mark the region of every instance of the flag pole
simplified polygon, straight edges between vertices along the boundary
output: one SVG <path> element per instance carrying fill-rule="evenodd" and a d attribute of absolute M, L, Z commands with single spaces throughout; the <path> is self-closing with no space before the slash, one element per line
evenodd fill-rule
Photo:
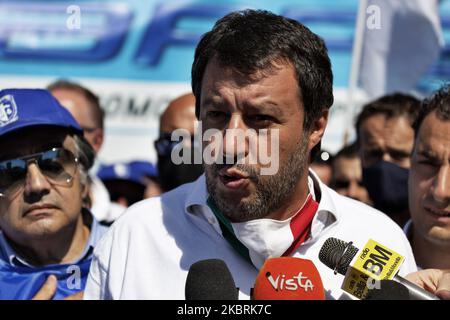
<path fill-rule="evenodd" d="M 348 113 L 346 129 L 343 142 L 344 146 L 348 144 L 349 137 L 350 133 L 349 131 L 353 126 L 353 120 L 356 112 L 355 99 L 355 93 L 358 87 L 358 83 L 360 67 L 362 52 L 364 36 L 364 32 L 366 23 L 366 16 L 367 0 L 360 0 L 359 5 L 355 28 L 355 34 L 353 43 L 352 54 L 352 59 L 349 80 L 347 94 L 347 101 L 350 112 Z"/>

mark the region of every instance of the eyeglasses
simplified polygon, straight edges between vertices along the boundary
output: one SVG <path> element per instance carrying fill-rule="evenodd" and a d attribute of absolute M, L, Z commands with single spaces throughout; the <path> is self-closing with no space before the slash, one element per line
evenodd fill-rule
<path fill-rule="evenodd" d="M 70 186 L 77 169 L 78 160 L 71 151 L 63 148 L 53 148 L 50 150 L 14 159 L 2 161 L 0 163 L 0 197 L 11 197 L 16 195 L 24 186 L 29 164 L 34 163 L 38 166 L 40 171 L 48 180 L 52 185 Z"/>
<path fill-rule="evenodd" d="M 181 138 L 180 137 L 180 141 L 172 141 L 172 134 L 170 133 L 161 133 L 159 138 L 154 142 L 154 145 L 158 155 L 161 156 L 170 156 L 170 155 L 172 151 L 176 146 L 182 142 Z M 197 146 L 197 143 L 193 134 L 191 137 L 191 146 Z"/>

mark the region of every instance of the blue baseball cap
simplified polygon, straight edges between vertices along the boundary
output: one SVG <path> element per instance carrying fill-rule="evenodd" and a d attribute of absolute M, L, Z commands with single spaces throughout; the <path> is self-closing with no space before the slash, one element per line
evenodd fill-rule
<path fill-rule="evenodd" d="M 66 108 L 65 108 L 53 97 L 49 91 L 41 89 L 5 89 L 0 91 L 0 137 L 4 135 L 15 131 L 34 126 L 50 126 L 61 127 L 73 131 L 77 134 L 82 135 L 83 131 L 77 122 Z"/>
<path fill-rule="evenodd" d="M 101 165 L 96 175 L 103 181 L 114 180 L 126 180 L 134 182 L 139 184 L 144 185 L 144 177 L 157 177 L 157 170 L 156 166 L 149 162 L 143 161 L 133 161 L 126 163 L 120 163 L 108 165 Z"/>

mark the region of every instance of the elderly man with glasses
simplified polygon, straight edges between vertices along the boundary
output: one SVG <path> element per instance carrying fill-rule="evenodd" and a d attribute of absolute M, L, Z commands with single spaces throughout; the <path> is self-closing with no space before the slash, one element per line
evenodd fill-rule
<path fill-rule="evenodd" d="M 96 221 L 88 210 L 83 207 L 83 202 L 88 195 L 87 184 L 87 173 L 93 162 L 94 152 L 83 137 L 83 131 L 68 111 L 59 104 L 48 91 L 36 89 L 7 89 L 0 92 L 0 299 L 63 299 L 74 295 L 81 298 L 91 261 L 93 248 L 106 229 Z"/>

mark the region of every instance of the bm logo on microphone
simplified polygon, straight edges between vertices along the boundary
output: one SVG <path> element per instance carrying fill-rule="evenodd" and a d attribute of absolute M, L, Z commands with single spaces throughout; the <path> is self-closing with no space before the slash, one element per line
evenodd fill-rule
<path fill-rule="evenodd" d="M 369 289 L 376 289 L 381 280 L 392 280 L 400 268 L 405 258 L 393 250 L 387 248 L 373 240 L 369 240 L 365 246 L 358 252 L 353 263 L 349 268 L 342 287 L 343 290 L 361 299 L 367 295 Z"/>

